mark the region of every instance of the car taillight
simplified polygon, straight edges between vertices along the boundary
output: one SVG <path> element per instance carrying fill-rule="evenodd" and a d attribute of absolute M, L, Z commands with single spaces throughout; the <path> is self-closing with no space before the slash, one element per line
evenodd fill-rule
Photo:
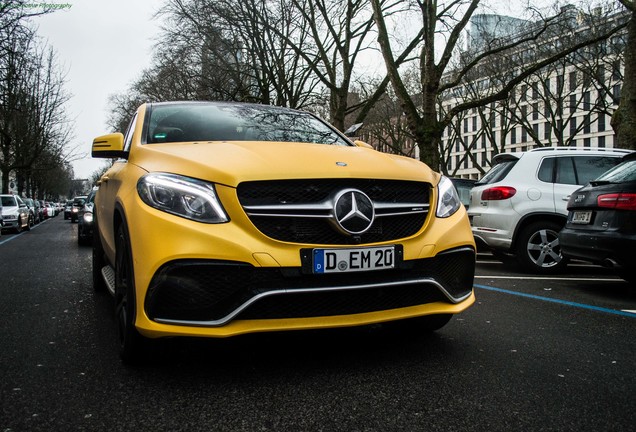
<path fill-rule="evenodd" d="M 599 195 L 597 199 L 597 204 L 599 207 L 626 210 L 636 210 L 636 194 L 632 193 L 616 193 L 612 194 L 607 194 Z"/>
<path fill-rule="evenodd" d="M 516 189 L 512 187 L 499 186 L 495 187 L 489 188 L 483 191 L 481 195 L 481 200 L 487 201 L 490 200 L 503 200 L 508 199 L 512 197 L 516 194 Z"/>

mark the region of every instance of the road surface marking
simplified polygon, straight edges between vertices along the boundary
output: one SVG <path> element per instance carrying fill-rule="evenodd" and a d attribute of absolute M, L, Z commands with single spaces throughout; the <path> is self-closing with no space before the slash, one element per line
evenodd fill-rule
<path fill-rule="evenodd" d="M 479 285 L 475 284 L 474 286 L 481 289 L 519 296 L 528 298 L 570 306 L 594 311 L 606 313 L 623 316 L 631 318 L 636 318 L 636 313 L 622 310 L 617 310 L 568 301 L 529 294 L 483 285 Z"/>

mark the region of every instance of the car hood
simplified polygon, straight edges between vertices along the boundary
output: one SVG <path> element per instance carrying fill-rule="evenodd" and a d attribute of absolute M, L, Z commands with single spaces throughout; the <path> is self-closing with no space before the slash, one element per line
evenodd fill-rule
<path fill-rule="evenodd" d="M 401 180 L 413 180 L 438 184 L 439 175 L 431 170 L 424 164 L 414 159 L 382 153 L 368 148 L 330 145 L 281 142 L 242 142 L 184 143 L 143 145 L 136 148 L 130 154 L 129 161 L 150 172 L 166 172 L 184 175 L 234 187 L 244 181 L 279 179 L 322 178 L 379 178 Z"/>

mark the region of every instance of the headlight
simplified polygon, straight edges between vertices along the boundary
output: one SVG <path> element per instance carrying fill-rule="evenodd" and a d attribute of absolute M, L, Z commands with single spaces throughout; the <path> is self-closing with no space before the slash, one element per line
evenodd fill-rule
<path fill-rule="evenodd" d="M 143 176 L 137 183 L 137 191 L 143 202 L 152 207 L 168 213 L 203 223 L 219 223 L 228 222 L 229 220 L 216 194 L 213 184 L 182 176 L 164 173 L 151 173 Z"/>
<path fill-rule="evenodd" d="M 442 176 L 439 184 L 438 185 L 438 198 L 436 214 L 437 217 L 444 218 L 451 216 L 460 208 L 461 204 L 458 194 L 452 182 L 449 178 Z"/>
<path fill-rule="evenodd" d="M 83 219 L 85 223 L 89 223 L 89 224 L 93 222 L 93 213 L 91 212 L 85 212 L 83 215 Z"/>

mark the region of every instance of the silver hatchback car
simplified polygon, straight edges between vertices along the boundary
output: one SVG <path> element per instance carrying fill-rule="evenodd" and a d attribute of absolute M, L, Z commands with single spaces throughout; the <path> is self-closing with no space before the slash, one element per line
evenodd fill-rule
<path fill-rule="evenodd" d="M 18 233 L 22 231 L 23 229 L 30 230 L 29 215 L 29 209 L 19 196 L 11 194 L 2 194 L 0 198 L 2 205 L 2 216 L 3 224 L 2 229 L 13 229 Z"/>

